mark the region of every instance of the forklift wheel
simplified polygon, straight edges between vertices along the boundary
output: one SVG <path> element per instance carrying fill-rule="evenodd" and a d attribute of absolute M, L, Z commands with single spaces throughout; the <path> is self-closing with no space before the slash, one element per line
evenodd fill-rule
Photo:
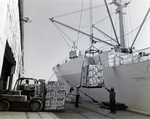
<path fill-rule="evenodd" d="M 7 111 L 10 107 L 10 103 L 6 100 L 2 100 L 1 102 L 0 100 L 0 110 L 3 111 Z"/>
<path fill-rule="evenodd" d="M 31 102 L 30 107 L 31 111 L 37 112 L 41 110 L 43 107 L 42 101 L 40 100 L 35 100 Z"/>

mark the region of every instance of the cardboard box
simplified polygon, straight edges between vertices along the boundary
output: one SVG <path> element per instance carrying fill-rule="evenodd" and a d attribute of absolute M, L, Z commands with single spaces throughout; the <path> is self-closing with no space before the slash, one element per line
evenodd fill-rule
<path fill-rule="evenodd" d="M 45 106 L 45 110 L 53 110 L 60 109 L 64 109 L 66 94 L 65 88 L 65 84 L 64 82 L 54 81 L 50 82 L 52 81 L 49 81 L 47 87 L 46 85 L 47 89 L 46 100 L 45 104 L 46 102 Z"/>

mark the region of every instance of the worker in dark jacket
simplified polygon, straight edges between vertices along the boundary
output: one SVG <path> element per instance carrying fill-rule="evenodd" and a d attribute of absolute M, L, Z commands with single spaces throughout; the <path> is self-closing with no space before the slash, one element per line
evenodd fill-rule
<path fill-rule="evenodd" d="M 79 91 L 80 86 L 78 85 L 77 84 L 76 91 L 76 98 L 75 107 L 80 107 L 78 106 L 80 94 Z"/>
<path fill-rule="evenodd" d="M 115 101 L 116 103 L 115 98 L 116 94 L 114 90 L 114 87 L 111 87 L 111 89 L 108 89 L 106 86 L 105 88 L 110 94 L 109 93 L 110 105 L 110 109 L 111 113 L 112 113 L 116 114 L 115 105 Z"/>
<path fill-rule="evenodd" d="M 71 86 L 69 93 L 70 93 L 71 95 L 74 90 L 73 86 L 72 88 Z"/>
<path fill-rule="evenodd" d="M 27 78 L 26 80 L 26 84 L 24 84 L 24 94 L 27 95 L 27 100 L 31 99 L 30 98 L 31 92 L 29 84 L 29 80 Z"/>

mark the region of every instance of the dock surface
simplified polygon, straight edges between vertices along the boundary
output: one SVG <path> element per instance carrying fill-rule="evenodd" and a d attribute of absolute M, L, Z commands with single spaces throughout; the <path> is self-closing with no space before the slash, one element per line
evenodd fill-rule
<path fill-rule="evenodd" d="M 72 103 L 65 103 L 65 109 L 62 111 L 38 112 L 22 111 L 18 110 L 8 111 L 0 111 L 0 119 L 150 119 L 150 116 L 131 112 L 129 111 L 117 111 L 116 114 L 112 114 L 108 109 L 100 108 L 100 105 L 99 105 L 95 103 L 85 102 L 81 102 L 83 103 L 79 103 L 79 107 L 77 108 L 74 107 L 76 106 Z"/>

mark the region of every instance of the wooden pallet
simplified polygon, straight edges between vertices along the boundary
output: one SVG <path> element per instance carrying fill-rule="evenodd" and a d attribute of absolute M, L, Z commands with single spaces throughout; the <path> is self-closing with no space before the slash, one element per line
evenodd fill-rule
<path fill-rule="evenodd" d="M 126 110 L 128 107 L 123 103 L 116 102 L 115 106 L 116 110 Z M 101 106 L 101 108 L 110 109 L 110 103 L 108 102 L 101 102 L 100 108 Z"/>

